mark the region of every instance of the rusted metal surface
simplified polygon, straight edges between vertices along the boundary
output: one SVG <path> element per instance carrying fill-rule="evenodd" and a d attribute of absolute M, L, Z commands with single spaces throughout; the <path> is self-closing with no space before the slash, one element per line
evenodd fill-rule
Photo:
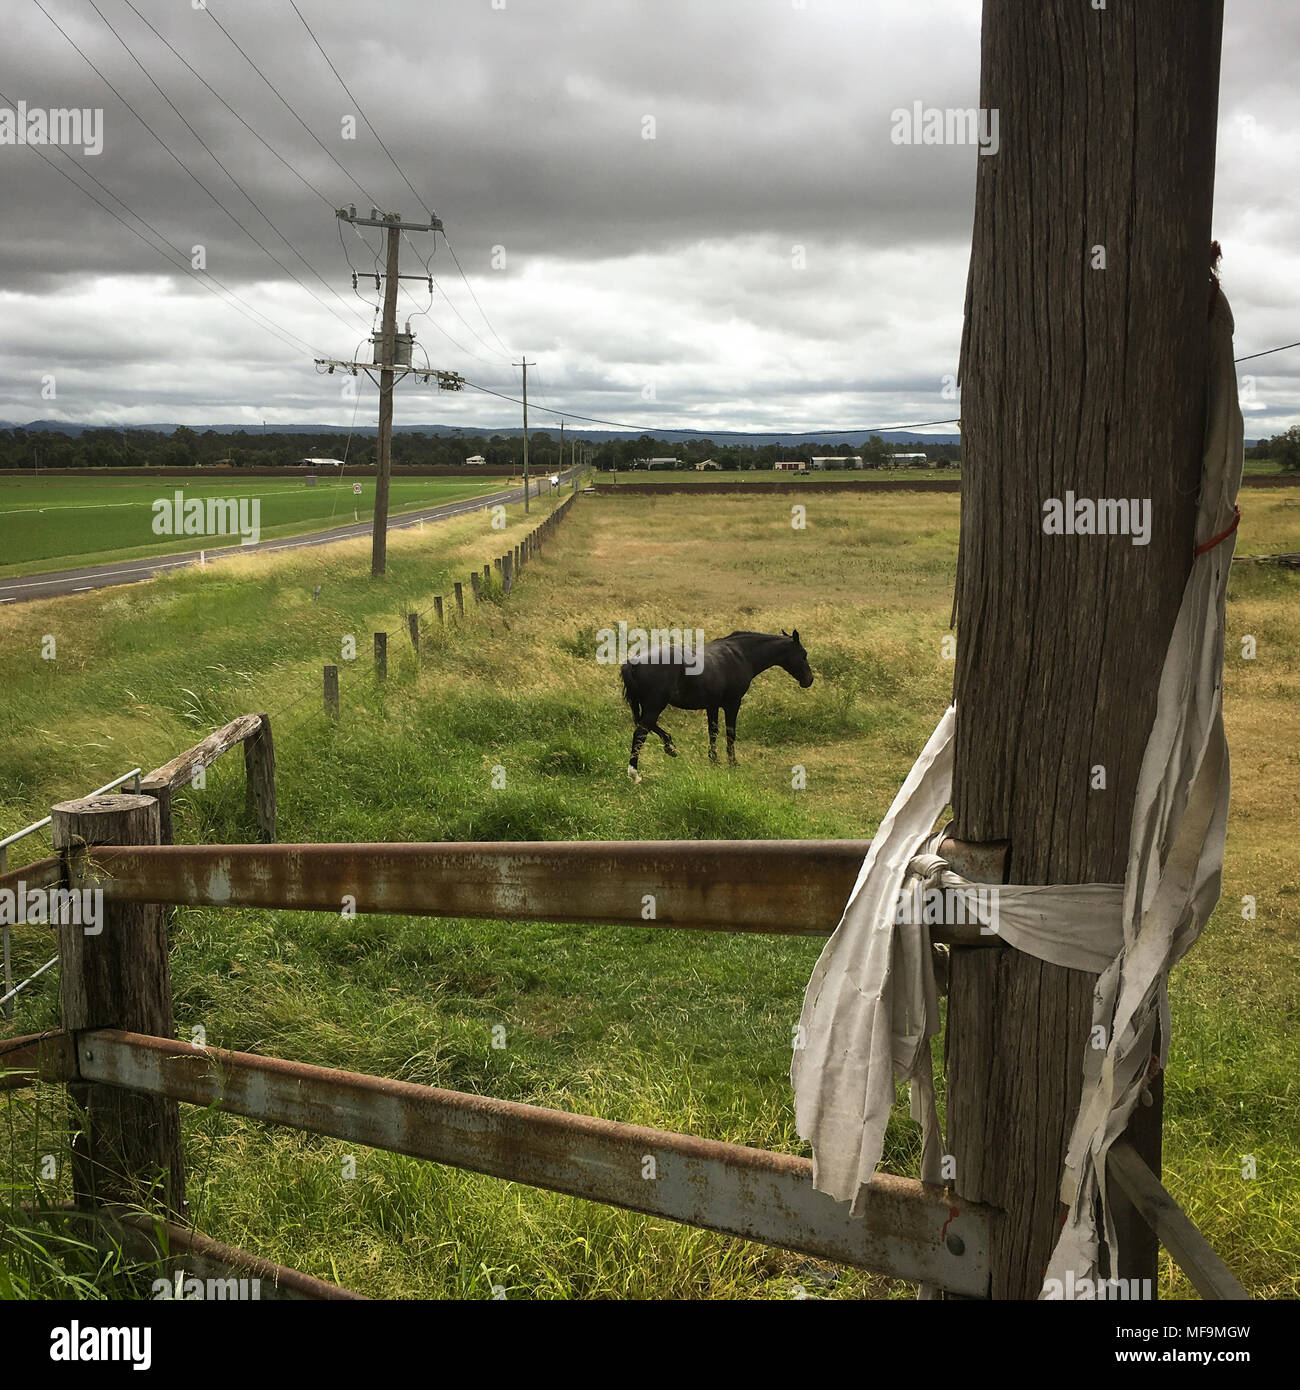
<path fill-rule="evenodd" d="M 817 936 L 827 936 L 836 928 L 870 841 L 774 841 L 548 842 L 131 847 L 97 850 L 98 883 L 109 901 L 341 911 L 346 900 L 359 913 L 618 924 Z M 933 939 L 972 945 L 997 944 L 974 924 L 933 929 Z"/>
<path fill-rule="evenodd" d="M 994 883 L 1004 883 L 1009 846 L 1009 840 L 974 843 L 947 837 L 940 844 L 938 852 L 948 863 L 952 870 L 971 882 Z"/>
<path fill-rule="evenodd" d="M 803 1158 L 407 1083 L 105 1029 L 78 1037 L 78 1059 L 85 1079 L 154 1094 L 463 1168 L 637 1211 L 976 1297 L 988 1291 L 989 1212 L 935 1187 L 884 1175 L 875 1178 L 864 1218 L 850 1218 L 847 1207 L 813 1190 L 811 1163 Z"/>
<path fill-rule="evenodd" d="M 1204 1300 L 1249 1301 L 1250 1296 L 1152 1172 L 1131 1143 L 1121 1140 L 1112 1145 L 1108 1153 L 1107 1174 L 1110 1181 L 1120 1187 L 1140 1216 L 1155 1233 L 1161 1243 L 1188 1277 Z"/>
<path fill-rule="evenodd" d="M 64 872 L 61 857 L 52 856 L 0 873 L 0 893 L 8 891 L 16 894 L 21 890 L 43 889 L 64 885 Z"/>
<path fill-rule="evenodd" d="M 72 1038 L 60 1029 L 47 1032 L 0 1040 L 0 1091 L 25 1088 L 36 1081 L 65 1082 L 76 1077 L 76 1059 Z"/>

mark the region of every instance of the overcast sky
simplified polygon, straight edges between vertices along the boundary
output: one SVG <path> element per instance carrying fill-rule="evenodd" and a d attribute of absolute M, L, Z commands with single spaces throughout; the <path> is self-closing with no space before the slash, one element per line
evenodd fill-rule
<path fill-rule="evenodd" d="M 405 281 L 399 307 L 432 365 L 517 396 L 519 352 L 530 357 L 530 425 L 551 423 L 545 404 L 639 425 L 695 424 L 706 429 L 842 428 L 943 419 L 958 413 L 942 382 L 957 366 L 977 157 L 971 147 L 892 145 L 894 109 L 977 105 L 980 4 L 969 0 L 298 0 L 298 7 L 356 99 L 347 97 L 288 0 L 117 0 L 5 0 L 0 106 L 103 108 L 102 154 L 43 152 L 141 231 L 137 213 L 188 262 L 203 247 L 207 272 L 246 301 L 236 308 L 170 264 L 26 147 L 0 145 L 0 420 L 53 418 L 97 424 L 323 422 L 374 426 L 376 398 L 368 382 L 354 403 L 311 357 L 364 355 L 377 297 L 373 278 L 354 294 L 348 265 L 373 272 L 380 233 L 340 226 L 333 206 L 380 207 L 428 221 L 421 199 L 442 218 L 478 305 L 438 237 L 432 308 L 426 283 Z M 1300 338 L 1300 216 L 1295 136 L 1300 104 L 1300 6 L 1292 0 L 1228 0 L 1222 75 L 1215 219 L 1241 355 Z M 1272 433 L 1300 420 L 1300 349 L 1244 365 L 1247 436 Z M 518 407 L 477 392 L 443 393 L 409 382 L 399 389 L 397 423 L 517 425 Z M 418 232 L 402 243 L 403 274 L 420 274 L 435 238 Z M 74 41 L 185 164 L 183 169 L 74 50 Z M 258 206 L 254 208 L 169 107 L 132 53 Z M 164 37 L 282 158 L 268 151 L 163 44 Z M 413 194 L 357 111 L 357 102 L 414 186 Z M 271 81 L 269 87 L 223 33 L 218 21 Z"/>

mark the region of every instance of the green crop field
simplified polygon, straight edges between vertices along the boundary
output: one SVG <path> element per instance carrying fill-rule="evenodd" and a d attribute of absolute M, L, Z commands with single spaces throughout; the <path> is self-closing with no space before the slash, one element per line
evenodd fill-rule
<path fill-rule="evenodd" d="M 524 518 L 514 506 L 504 536 L 477 514 L 390 539 L 388 581 L 371 582 L 366 543 L 237 560 L 140 585 L 0 609 L 0 836 L 137 764 L 151 769 L 240 712 L 270 711 L 277 753 L 281 839 L 303 841 L 869 837 L 950 698 L 953 664 L 943 659 L 958 539 L 958 495 L 896 492 L 809 500 L 807 531 L 791 529 L 786 498 L 725 497 L 726 527 L 689 497 L 580 498 L 516 589 L 439 628 L 428 614 L 418 663 L 401 619 L 518 539 Z M 187 908 L 172 923 L 172 974 L 178 1035 L 203 1027 L 208 1043 L 801 1153 L 792 1114 L 789 1041 L 820 941 L 661 930 Z M 1300 575 L 1245 565 L 1232 575 L 1224 701 L 1235 779 L 1222 900 L 1198 945 L 1172 975 L 1173 1042 L 1165 1092 L 1165 1184 L 1256 1298 L 1300 1295 L 1300 1164 L 1295 1141 L 1300 1049 L 1296 986 L 1300 952 L 1300 753 L 1292 736 L 1300 694 Z M 209 1111 L 182 1109 L 193 1221 L 213 1237 L 377 1297 L 561 1298 L 912 1297 L 909 1286 L 644 1216 Z M 624 775 L 631 729 L 614 668 L 596 663 L 597 631 L 622 619 L 642 627 L 800 629 L 817 681 L 805 692 L 777 670 L 758 679 L 739 716 L 738 769 L 709 765 L 704 716 L 669 710 L 665 720 L 683 754 L 673 762 L 648 745 L 638 788 Z M 20 1207 L 67 1197 L 61 1089 L 0 1093 L 0 1269 L 21 1297 L 147 1292 L 147 1281 L 65 1245 Z M 237 752 L 176 801 L 177 839 L 211 844 L 252 839 Z M 1249 494 L 1241 529 L 1241 552 L 1300 551 L 1300 488 Z M 58 1026 L 57 970 L 25 992 L 0 1037 Z M 901 1100 L 888 1131 L 884 1166 L 914 1176 L 920 1147 Z M 21 979 L 50 956 L 47 929 L 14 929 L 15 967 Z M 321 663 L 339 662 L 342 712 L 337 726 L 320 711 Z M 369 633 L 389 631 L 388 681 L 373 677 Z M 1192 1297 L 1189 1282 L 1162 1256 L 1162 1295 Z M 10 864 L 48 854 L 48 841 L 26 840 Z M 792 789 L 792 765 L 806 767 L 807 790 Z M 40 1178 L 43 1154 L 58 1160 L 55 1178 Z M 339 661 L 348 634 L 361 658 Z"/>
<path fill-rule="evenodd" d="M 157 535 L 153 529 L 155 500 L 171 501 L 178 489 L 186 499 L 231 498 L 260 499 L 261 539 L 277 539 L 371 517 L 376 483 L 372 477 L 361 479 L 362 494 L 354 495 L 352 480 L 321 478 L 313 488 L 299 478 L 274 477 L 211 481 L 164 478 L 154 479 L 0 478 L 0 578 L 235 543 L 239 536 Z M 476 478 L 399 478 L 390 484 L 391 514 L 457 501 L 508 487 L 509 479 L 502 474 Z"/>

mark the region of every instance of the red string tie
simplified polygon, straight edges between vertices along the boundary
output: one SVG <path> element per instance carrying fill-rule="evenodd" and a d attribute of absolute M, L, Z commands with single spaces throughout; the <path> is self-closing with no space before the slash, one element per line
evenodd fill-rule
<path fill-rule="evenodd" d="M 1234 504 L 1234 519 L 1228 527 L 1194 550 L 1194 557 L 1198 557 L 1214 548 L 1237 530 L 1241 517 L 1240 507 Z"/>

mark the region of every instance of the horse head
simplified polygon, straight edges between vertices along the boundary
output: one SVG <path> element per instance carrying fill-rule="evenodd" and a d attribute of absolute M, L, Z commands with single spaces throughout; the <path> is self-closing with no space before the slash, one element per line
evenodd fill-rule
<path fill-rule="evenodd" d="M 789 639 L 789 648 L 779 661 L 780 666 L 806 690 L 814 683 L 814 677 L 809 664 L 806 651 L 800 641 L 797 629 L 787 634 L 783 628 L 781 635 Z"/>

